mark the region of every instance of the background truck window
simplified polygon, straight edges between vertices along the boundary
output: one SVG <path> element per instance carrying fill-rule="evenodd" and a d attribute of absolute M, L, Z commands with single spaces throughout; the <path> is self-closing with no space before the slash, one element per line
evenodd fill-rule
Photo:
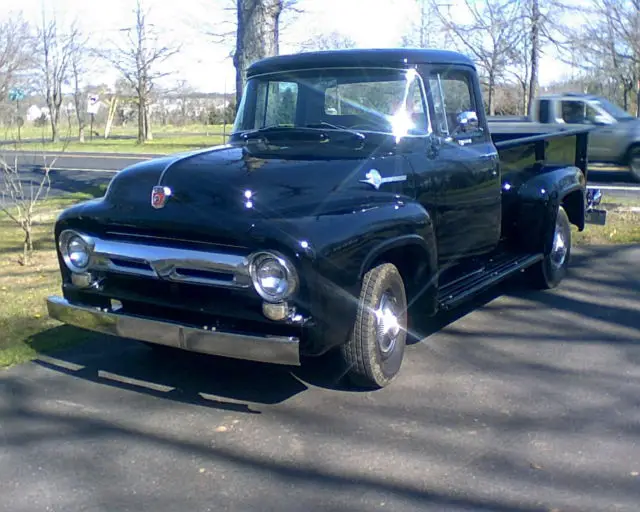
<path fill-rule="evenodd" d="M 598 112 L 592 107 L 583 101 L 567 100 L 561 101 L 561 110 L 562 118 L 566 123 L 573 124 L 585 124 L 593 122 Z"/>

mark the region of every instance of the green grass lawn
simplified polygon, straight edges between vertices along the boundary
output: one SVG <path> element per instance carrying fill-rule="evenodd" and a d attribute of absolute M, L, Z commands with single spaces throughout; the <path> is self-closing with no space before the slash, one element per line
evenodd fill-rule
<path fill-rule="evenodd" d="M 91 194 L 75 194 L 60 198 L 50 199 L 41 203 L 37 210 L 37 223 L 34 228 L 34 253 L 31 265 L 23 266 L 18 263 L 22 252 L 23 233 L 4 213 L 0 213 L 0 368 L 20 363 L 34 358 L 38 353 L 45 352 L 71 345 L 87 337 L 87 333 L 70 327 L 60 327 L 60 323 L 49 318 L 47 314 L 45 300 L 48 295 L 60 294 L 61 280 L 55 253 L 52 228 L 56 216 L 62 209 L 79 201 L 92 198 Z"/>
<path fill-rule="evenodd" d="M 14 148 L 29 151 L 50 151 L 83 152 L 114 153 L 168 154 L 194 150 L 218 145 L 223 143 L 223 136 L 213 135 L 198 135 L 196 136 L 179 136 L 168 138 L 160 138 L 138 145 L 134 139 L 104 139 L 94 138 L 92 142 L 87 139 L 86 143 L 72 142 L 61 142 L 57 143 L 45 142 L 23 143 Z"/>
<path fill-rule="evenodd" d="M 162 135 L 169 134 L 174 135 L 189 134 L 212 135 L 222 134 L 224 129 L 228 135 L 230 133 L 232 125 L 228 123 L 225 128 L 222 124 L 218 125 L 189 124 L 183 125 L 167 125 L 152 126 L 152 131 L 153 135 Z M 48 122 L 45 126 L 39 127 L 35 126 L 31 123 L 27 122 L 20 130 L 20 135 L 22 139 L 36 138 L 47 140 L 51 138 L 51 128 Z M 109 135 L 118 136 L 137 136 L 137 126 L 135 123 L 124 126 L 113 126 Z M 0 140 L 12 140 L 17 139 L 18 133 L 17 126 L 0 126 Z M 60 136 L 65 137 L 66 136 L 77 137 L 78 133 L 77 125 L 73 122 L 70 128 L 67 123 L 60 123 L 59 128 Z M 105 127 L 102 125 L 94 125 L 94 130 L 103 136 Z M 85 132 L 87 139 L 89 138 L 89 125 L 87 124 Z"/>

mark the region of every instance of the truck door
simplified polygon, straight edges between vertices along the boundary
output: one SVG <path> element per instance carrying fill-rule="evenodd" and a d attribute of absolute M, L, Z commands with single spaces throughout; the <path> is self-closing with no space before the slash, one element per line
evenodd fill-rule
<path fill-rule="evenodd" d="M 431 178 L 423 182 L 435 189 L 436 217 L 436 233 L 440 261 L 444 262 L 489 252 L 498 244 L 501 233 L 501 187 L 497 152 L 491 140 L 487 127 L 480 90 L 475 72 L 470 68 L 463 66 L 447 66 L 439 68 L 432 67 L 426 71 L 430 113 L 435 141 L 431 167 L 425 171 Z"/>

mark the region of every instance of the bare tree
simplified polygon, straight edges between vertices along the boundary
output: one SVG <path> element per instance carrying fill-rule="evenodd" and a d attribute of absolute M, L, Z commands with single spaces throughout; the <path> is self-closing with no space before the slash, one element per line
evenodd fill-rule
<path fill-rule="evenodd" d="M 233 60 L 236 71 L 236 105 L 239 105 L 246 78 L 246 70 L 254 61 L 279 54 L 280 26 L 281 15 L 287 10 L 296 10 L 297 0 L 236 0 L 236 16 L 237 20 L 235 49 L 233 53 Z"/>
<path fill-rule="evenodd" d="M 356 42 L 349 36 L 336 31 L 318 34 L 305 41 L 299 46 L 302 51 L 316 51 L 356 48 Z"/>
<path fill-rule="evenodd" d="M 449 31 L 446 26 L 441 23 L 438 10 L 446 7 L 448 9 L 450 5 L 439 1 L 435 4 L 429 0 L 415 0 L 419 11 L 417 21 L 412 22 L 407 33 L 403 35 L 400 46 L 407 47 L 430 48 L 444 45 L 442 46 L 447 47 Z M 450 19 L 450 14 L 448 10 L 445 15 Z"/>
<path fill-rule="evenodd" d="M 514 50 L 522 39 L 522 33 L 519 22 L 521 15 L 518 0 L 463 0 L 472 20 L 468 23 L 455 23 L 447 14 L 442 12 L 441 7 L 436 0 L 431 0 L 432 4 L 445 28 L 455 36 L 459 47 L 473 58 L 485 76 L 488 93 L 487 107 L 490 115 L 494 115 L 495 111 L 493 98 L 497 81 L 504 76 L 506 69 L 510 65 Z"/>
<path fill-rule="evenodd" d="M 159 65 L 180 51 L 180 45 L 160 45 L 158 33 L 147 20 L 147 13 L 143 8 L 141 0 L 137 0 L 134 10 L 135 26 L 121 30 L 126 33 L 125 44 L 114 43 L 115 50 L 106 52 L 96 52 L 102 57 L 109 61 L 121 74 L 127 82 L 135 91 L 138 115 L 138 143 L 141 144 L 152 139 L 152 135 L 149 117 L 149 106 L 155 82 L 160 78 L 168 75 L 170 73 L 158 70 Z"/>
<path fill-rule="evenodd" d="M 32 51 L 33 53 L 33 38 L 29 24 L 20 16 L 16 15 L 8 18 L 0 24 L 0 98 L 5 98 L 10 88 L 15 82 L 19 74 L 30 69 L 33 64 Z"/>
<path fill-rule="evenodd" d="M 38 32 L 41 74 L 42 86 L 48 109 L 52 133 L 51 140 L 56 143 L 59 139 L 58 127 L 63 97 L 62 87 L 68 83 L 74 44 L 78 30 L 73 24 L 67 32 L 60 30 L 56 19 L 47 20 L 45 13 L 43 8 L 42 19 L 42 24 Z"/>
<path fill-rule="evenodd" d="M 79 142 L 85 143 L 85 135 L 86 119 L 85 115 L 86 107 L 86 96 L 82 90 L 82 80 L 87 71 L 87 59 L 89 54 L 87 50 L 87 40 L 76 33 L 72 41 L 71 56 L 71 72 L 74 104 L 78 126 L 78 134 Z"/>
<path fill-rule="evenodd" d="M 528 115 L 532 114 L 533 99 L 537 96 L 539 81 L 538 77 L 539 71 L 540 47 L 540 35 L 542 20 L 540 10 L 539 0 L 530 0 L 530 39 L 527 41 L 525 53 L 529 49 L 530 55 L 529 65 L 530 65 L 528 98 L 525 100 L 527 105 L 526 110 Z"/>
<path fill-rule="evenodd" d="M 23 266 L 29 264 L 33 250 L 33 227 L 35 219 L 35 210 L 38 202 L 47 197 L 50 187 L 50 170 L 54 164 L 53 162 L 44 162 L 42 177 L 36 180 L 27 178 L 18 165 L 18 159 L 17 155 L 10 161 L 0 155 L 0 211 L 4 212 L 11 221 L 21 228 L 24 234 L 22 258 L 20 262 Z"/>
<path fill-rule="evenodd" d="M 610 84 L 613 88 L 617 100 L 621 100 L 625 109 L 631 109 L 631 96 L 635 102 L 636 116 L 640 115 L 640 85 L 638 81 L 640 77 L 640 0 L 592 0 L 587 11 L 588 16 L 585 23 L 569 35 L 570 45 L 562 54 L 563 61 L 572 63 L 582 70 L 593 84 L 599 88 L 604 84 Z"/>

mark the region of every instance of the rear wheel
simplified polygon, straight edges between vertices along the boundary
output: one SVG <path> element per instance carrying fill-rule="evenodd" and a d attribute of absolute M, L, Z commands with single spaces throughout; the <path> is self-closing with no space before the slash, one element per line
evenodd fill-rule
<path fill-rule="evenodd" d="M 629 161 L 629 169 L 632 177 L 635 181 L 640 182 L 640 146 L 635 146 L 637 147 L 632 148 L 630 152 Z"/>
<path fill-rule="evenodd" d="M 528 270 L 528 274 L 534 287 L 542 289 L 550 289 L 555 287 L 563 280 L 567 273 L 571 252 L 571 229 L 568 217 L 563 207 L 559 207 L 556 218 L 552 247 L 549 253 L 545 255 L 544 259 L 533 266 Z"/>
<path fill-rule="evenodd" d="M 356 320 L 349 340 L 341 349 L 342 358 L 347 367 L 347 375 L 353 384 L 360 387 L 373 389 L 384 387 L 392 381 L 399 371 L 402 363 L 406 341 L 407 319 L 407 302 L 404 284 L 398 269 L 392 264 L 384 263 L 373 268 L 366 273 L 363 280 Z"/>

